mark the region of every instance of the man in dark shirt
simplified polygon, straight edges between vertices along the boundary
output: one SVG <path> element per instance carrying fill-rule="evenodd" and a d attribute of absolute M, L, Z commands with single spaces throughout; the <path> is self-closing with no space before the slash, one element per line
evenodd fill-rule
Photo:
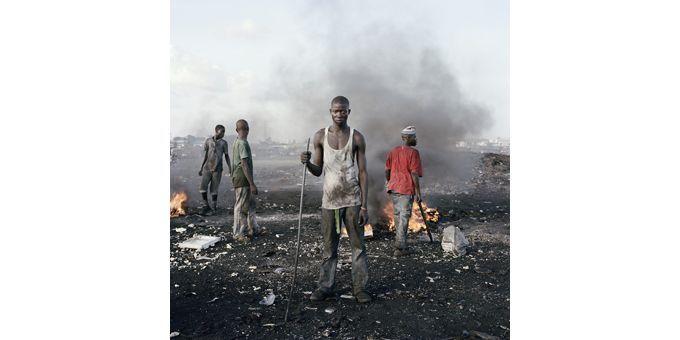
<path fill-rule="evenodd" d="M 223 155 L 226 160 L 228 168 L 231 169 L 231 165 L 228 153 L 228 143 L 223 139 L 225 132 L 225 127 L 218 124 L 215 128 L 215 135 L 206 139 L 204 146 L 204 157 L 199 174 L 202 178 L 199 190 L 204 201 L 204 210 L 211 214 L 215 213 L 217 208 L 217 202 L 218 190 L 220 183 L 223 169 L 222 160 Z M 207 195 L 208 188 L 210 189 L 213 205 L 210 206 Z"/>

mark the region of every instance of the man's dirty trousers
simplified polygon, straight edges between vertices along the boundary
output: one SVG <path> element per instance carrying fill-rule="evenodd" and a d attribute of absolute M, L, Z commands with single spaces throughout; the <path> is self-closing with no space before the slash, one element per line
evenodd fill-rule
<path fill-rule="evenodd" d="M 336 223 L 336 210 L 339 210 L 339 215 L 340 221 L 344 223 L 348 233 L 351 248 L 352 258 L 352 266 L 351 273 L 353 284 L 353 290 L 354 294 L 365 290 L 368 278 L 367 258 L 364 239 L 364 226 L 359 224 L 360 205 L 337 209 L 322 209 L 322 219 L 321 228 L 323 239 L 323 256 L 318 285 L 319 289 L 330 293 L 335 287 L 335 277 L 338 260 L 337 256 L 338 254 L 337 250 L 340 237 L 339 227 Z"/>
<path fill-rule="evenodd" d="M 396 225 L 396 234 L 394 247 L 397 249 L 403 250 L 407 249 L 407 237 L 409 220 L 411 216 L 414 197 L 413 195 L 403 195 L 392 191 L 390 194 L 394 209 L 394 221 Z"/>

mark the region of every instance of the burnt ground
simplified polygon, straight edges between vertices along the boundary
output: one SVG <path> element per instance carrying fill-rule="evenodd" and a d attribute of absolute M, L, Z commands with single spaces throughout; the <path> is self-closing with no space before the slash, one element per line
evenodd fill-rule
<path fill-rule="evenodd" d="M 426 184 L 423 191 L 426 203 L 442 212 L 442 220 L 436 225 L 435 238 L 445 226 L 458 225 L 471 243 L 466 255 L 456 258 L 443 252 L 439 242 L 430 243 L 424 233 L 410 234 L 409 239 L 417 253 L 398 258 L 392 257 L 394 235 L 376 225 L 373 238 L 366 241 L 369 260 L 369 293 L 375 298 L 372 303 L 362 305 L 347 297 L 351 292 L 349 240 L 341 238 L 336 286 L 337 297 L 318 303 L 311 302 L 307 297 L 315 289 L 321 255 L 319 179 L 313 178 L 305 194 L 297 287 L 291 298 L 289 294 L 294 264 L 299 197 L 300 166 L 294 162 L 263 162 L 260 171 L 256 160 L 256 182 L 260 179 L 257 211 L 259 223 L 269 229 L 271 234 L 257 238 L 249 245 L 231 241 L 232 209 L 233 200 L 228 177 L 223 181 L 220 208 L 215 216 L 199 215 L 197 195 L 198 177 L 187 169 L 197 168 L 195 159 L 182 159 L 171 167 L 173 190 L 185 185 L 189 194 L 188 216 L 170 219 L 170 272 L 171 332 L 180 332 L 174 339 L 289 338 L 391 339 L 421 338 L 448 339 L 489 339 L 510 337 L 509 208 L 509 156 L 492 154 L 467 156 L 475 160 L 474 174 L 462 184 L 452 187 L 436 183 Z M 178 244 L 195 234 L 219 236 L 224 240 L 209 249 L 197 251 L 178 248 Z M 267 306 L 258 303 L 271 291 L 276 297 L 274 304 Z M 287 300 L 292 298 L 288 324 L 282 325 Z M 179 233 L 175 228 L 186 228 Z"/>

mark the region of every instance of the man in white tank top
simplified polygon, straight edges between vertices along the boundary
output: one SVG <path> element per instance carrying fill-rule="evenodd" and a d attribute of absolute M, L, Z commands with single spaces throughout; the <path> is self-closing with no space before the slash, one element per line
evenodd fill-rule
<path fill-rule="evenodd" d="M 337 265 L 337 251 L 340 234 L 340 224 L 344 222 L 347 229 L 352 251 L 352 267 L 353 293 L 359 303 L 371 302 L 371 297 L 365 290 L 368 279 L 367 258 L 364 240 L 364 224 L 368 222 L 367 199 L 368 180 L 365 155 L 366 143 L 363 135 L 346 124 L 351 111 L 348 99 L 339 95 L 332 100 L 330 112 L 333 123 L 330 127 L 318 130 L 313 137 L 314 153 L 304 151 L 301 155 L 301 161 L 314 177 L 324 174 L 322 204 L 322 221 L 321 230 L 324 244 L 323 255 L 317 290 L 309 298 L 314 301 L 320 301 L 332 295 L 335 284 L 335 273 Z"/>

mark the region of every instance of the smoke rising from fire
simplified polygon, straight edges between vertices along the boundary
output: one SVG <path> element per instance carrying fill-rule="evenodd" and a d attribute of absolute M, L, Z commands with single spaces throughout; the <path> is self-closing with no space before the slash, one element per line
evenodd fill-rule
<path fill-rule="evenodd" d="M 311 135 L 320 128 L 331 124 L 329 111 L 330 101 L 335 95 L 343 95 L 349 98 L 352 110 L 348 121 L 349 125 L 362 132 L 367 140 L 367 157 L 370 180 L 370 206 L 374 211 L 380 208 L 386 196 L 378 193 L 384 192 L 384 165 L 387 154 L 392 147 L 401 144 L 400 130 L 406 126 L 415 125 L 417 129 L 418 143 L 427 177 L 437 177 L 455 172 L 468 166 L 456 162 L 460 160 L 451 150 L 454 141 L 483 132 L 492 125 L 491 113 L 483 105 L 466 100 L 451 68 L 443 58 L 435 46 L 428 46 L 419 35 L 409 30 L 387 25 L 369 25 L 360 30 L 339 32 L 334 29 L 325 40 L 328 44 L 321 51 L 310 51 L 303 48 L 299 58 L 281 62 L 276 89 L 267 95 L 271 98 L 280 97 L 281 104 L 293 113 L 289 117 L 297 127 L 290 130 Z"/>
<path fill-rule="evenodd" d="M 232 74 L 209 63 L 193 63 L 180 53 L 173 60 L 173 64 L 184 62 L 191 66 L 173 68 L 173 107 L 183 111 L 181 120 L 173 118 L 172 125 L 190 127 L 188 131 L 200 130 L 204 136 L 211 134 L 213 125 L 220 122 L 229 129 L 238 118 L 249 120 L 251 129 L 250 139 L 256 141 L 270 137 L 276 140 L 305 140 L 320 128 L 332 124 L 328 110 L 332 97 L 343 95 L 350 99 L 352 112 L 349 117 L 349 125 L 362 132 L 367 140 L 367 156 L 370 184 L 370 207 L 374 212 L 382 207 L 384 199 L 384 163 L 388 150 L 401 143 L 400 130 L 407 125 L 415 125 L 418 133 L 418 145 L 425 170 L 424 183 L 448 175 L 470 170 L 469 158 L 460 157 L 451 151 L 454 141 L 483 133 L 492 126 L 491 112 L 485 104 L 468 100 L 456 77 L 452 60 L 443 53 L 441 43 L 435 43 L 425 24 L 415 25 L 372 18 L 356 20 L 357 14 L 348 13 L 333 5 L 320 5 L 315 4 L 302 15 L 300 36 L 287 36 L 289 42 L 283 53 L 274 53 L 270 75 L 261 77 L 251 74 Z M 182 96 L 190 90 L 200 92 L 199 97 Z M 344 19 L 349 14 L 355 15 L 350 24 Z"/>

